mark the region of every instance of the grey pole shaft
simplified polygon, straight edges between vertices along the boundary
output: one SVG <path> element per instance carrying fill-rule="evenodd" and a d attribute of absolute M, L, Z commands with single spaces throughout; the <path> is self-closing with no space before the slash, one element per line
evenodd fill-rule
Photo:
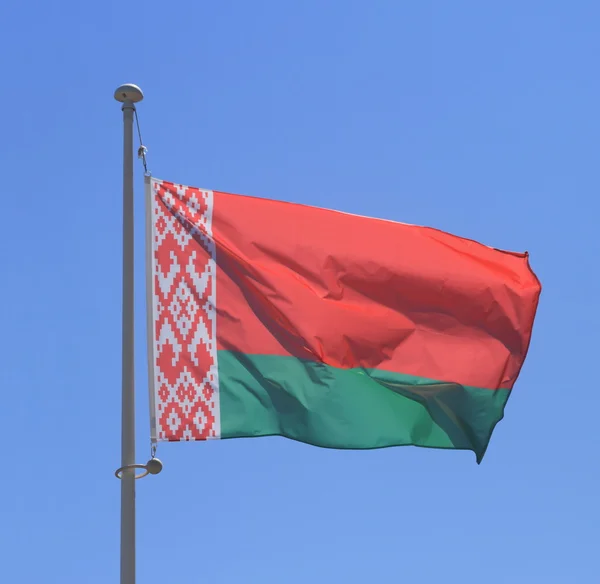
<path fill-rule="evenodd" d="M 133 172 L 133 119 L 135 106 L 132 100 L 125 100 L 122 105 L 124 128 L 123 177 L 123 289 L 122 312 L 122 442 L 121 467 L 135 464 L 135 398 L 134 375 L 134 205 Z M 121 529 L 120 580 L 121 584 L 135 584 L 136 553 L 135 510 L 135 470 L 130 468 L 123 470 L 121 484 Z"/>

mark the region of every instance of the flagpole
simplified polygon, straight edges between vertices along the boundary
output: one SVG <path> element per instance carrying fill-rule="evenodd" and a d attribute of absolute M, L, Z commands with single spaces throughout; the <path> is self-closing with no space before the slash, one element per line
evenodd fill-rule
<path fill-rule="evenodd" d="M 122 103 L 123 121 L 123 264 L 122 333 L 122 400 L 121 489 L 120 584 L 135 584 L 136 551 L 135 536 L 135 410 L 134 365 L 134 223 L 133 168 L 133 127 L 135 104 L 143 99 L 143 93 L 137 86 L 130 84 L 119 86 L 114 95 L 116 100 Z"/>

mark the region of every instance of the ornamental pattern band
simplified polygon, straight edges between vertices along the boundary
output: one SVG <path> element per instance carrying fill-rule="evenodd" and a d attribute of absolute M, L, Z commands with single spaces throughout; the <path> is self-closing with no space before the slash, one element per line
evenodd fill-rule
<path fill-rule="evenodd" d="M 159 441 L 190 441 L 220 438 L 219 387 L 216 344 L 216 276 L 215 245 L 212 235 L 213 192 L 151 179 L 152 277 L 151 319 L 154 332 L 152 347 L 155 438 Z"/>

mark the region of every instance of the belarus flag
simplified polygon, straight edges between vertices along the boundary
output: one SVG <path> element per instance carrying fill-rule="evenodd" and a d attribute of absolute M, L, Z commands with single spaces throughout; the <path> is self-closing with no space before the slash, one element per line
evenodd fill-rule
<path fill-rule="evenodd" d="M 154 441 L 175 441 L 277 435 L 324 447 L 363 449 L 402 445 L 473 450 L 480 462 L 524 361 L 528 348 L 541 285 L 529 266 L 527 254 L 503 252 L 438 230 L 304 206 L 189 187 L 148 178 L 148 265 L 152 427 Z"/>

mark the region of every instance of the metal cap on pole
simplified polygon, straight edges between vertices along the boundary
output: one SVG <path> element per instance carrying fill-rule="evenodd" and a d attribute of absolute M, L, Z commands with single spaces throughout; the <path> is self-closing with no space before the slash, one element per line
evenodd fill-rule
<path fill-rule="evenodd" d="M 128 102 L 132 104 L 137 103 L 143 100 L 143 93 L 141 89 L 136 85 L 132 84 L 125 84 L 118 87 L 115 91 L 114 96 L 116 100 L 124 104 Z"/>

